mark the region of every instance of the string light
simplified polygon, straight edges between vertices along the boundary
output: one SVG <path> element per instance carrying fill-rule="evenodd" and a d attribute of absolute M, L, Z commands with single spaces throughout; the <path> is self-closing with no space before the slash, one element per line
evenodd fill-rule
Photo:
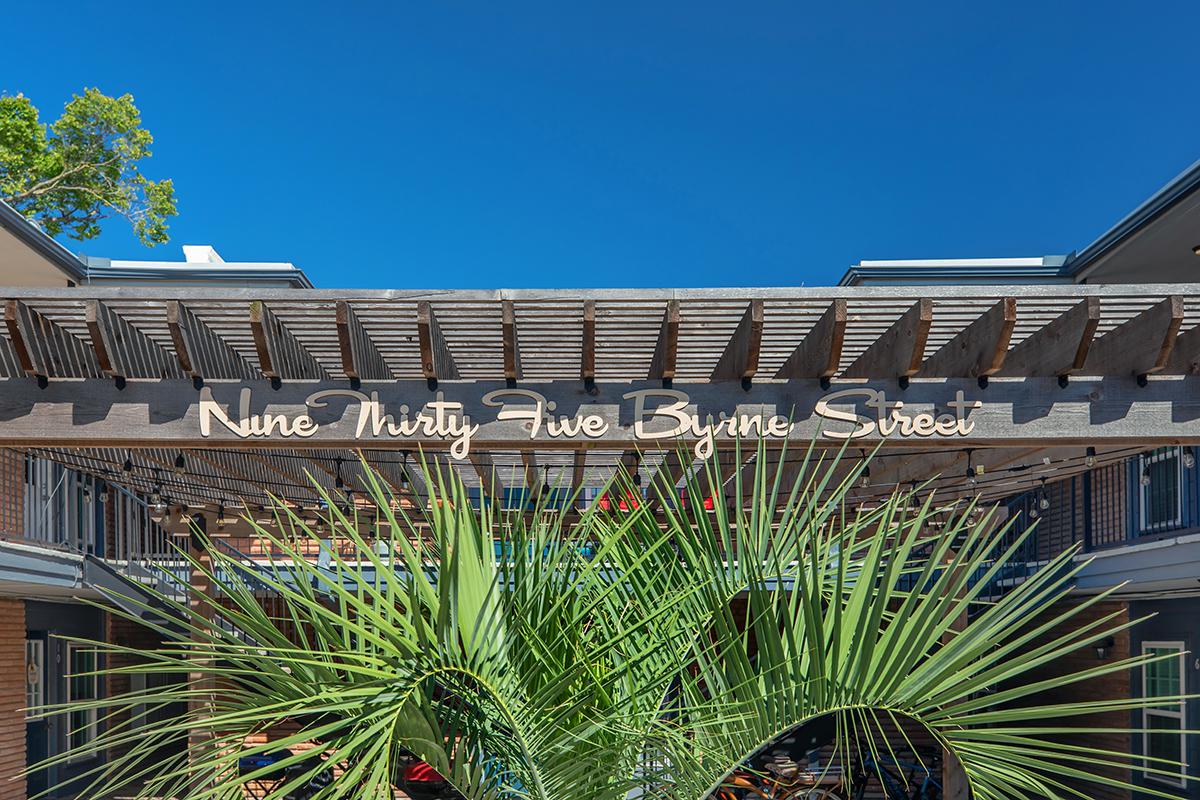
<path fill-rule="evenodd" d="M 1046 479 L 1042 477 L 1041 484 L 1040 495 L 1038 503 L 1041 510 L 1048 510 L 1051 504 L 1046 489 Z"/>
<path fill-rule="evenodd" d="M 174 469 L 177 474 L 183 474 L 186 470 L 186 462 L 182 450 L 176 457 L 174 463 Z"/>
<path fill-rule="evenodd" d="M 871 483 L 871 476 L 869 464 L 867 462 L 867 457 L 864 449 L 860 449 L 860 453 L 862 464 L 862 469 L 859 478 L 859 486 L 864 489 L 869 487 Z"/>
<path fill-rule="evenodd" d="M 1185 469 L 1192 469 L 1195 465 L 1195 457 L 1190 448 L 1184 448 L 1182 455 L 1182 463 Z"/>
<path fill-rule="evenodd" d="M 338 458 L 336 461 L 336 470 L 335 489 L 341 490 L 345 488 L 345 483 L 342 474 L 342 459 Z"/>
<path fill-rule="evenodd" d="M 1096 463 L 1096 449 L 1092 446 L 1086 447 L 1084 462 L 1085 466 L 1090 469 L 1095 467 Z"/>

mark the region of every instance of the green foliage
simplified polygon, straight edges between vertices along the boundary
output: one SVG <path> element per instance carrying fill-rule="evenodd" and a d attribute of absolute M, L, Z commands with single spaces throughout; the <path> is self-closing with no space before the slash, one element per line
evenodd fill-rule
<path fill-rule="evenodd" d="M 81 241 L 99 236 L 101 220 L 114 215 L 128 219 L 140 240 L 149 247 L 168 241 L 168 219 L 177 214 L 172 180 L 153 181 L 141 174 L 139 162 L 151 156 L 152 135 L 144 128 L 131 94 L 112 98 L 91 87 L 66 104 L 62 116 L 48 127 L 40 122 L 38 110 L 24 95 L 0 96 L 0 198 L 38 223 L 52 236 L 65 232 Z"/>
<path fill-rule="evenodd" d="M 275 525 L 256 529 L 276 554 L 264 568 L 217 547 L 190 562 L 220 589 L 219 604 L 195 589 L 184 603 L 159 598 L 185 622 L 181 628 L 160 626 L 166 645 L 137 655 L 144 663 L 107 668 L 106 673 L 192 674 L 192 680 L 91 702 L 111 723 L 97 739 L 62 760 L 112 748 L 112 759 L 91 774 L 95 787 L 138 797 L 234 800 L 261 772 L 237 776 L 236 758 L 310 741 L 345 773 L 314 798 L 389 799 L 401 759 L 413 753 L 436 767 L 469 799 L 622 800 L 634 789 L 643 797 L 703 800 L 748 758 L 805 722 L 834 717 L 841 747 L 875 747 L 881 718 L 914 723 L 961 763 L 976 800 L 1088 798 L 1086 785 L 1125 785 L 1097 768 L 1130 765 L 1130 755 L 1069 745 L 1062 736 L 1086 732 L 1071 722 L 1100 708 L 1127 712 L 1163 698 L 1046 703 L 1056 688 L 1146 664 L 1148 657 L 1103 661 L 1085 671 L 1030 682 L 1030 673 L 1129 626 L 1111 615 L 1081 622 L 1106 593 L 1063 605 L 1077 567 L 1068 552 L 994 600 L 981 594 L 1019 548 L 1023 534 L 972 508 L 941 508 L 903 492 L 872 508 L 851 507 L 846 498 L 862 467 L 833 464 L 811 451 L 773 460 L 760 448 L 752 481 L 734 480 L 732 503 L 703 508 L 708 485 L 722 485 L 715 474 L 689 477 L 681 505 L 673 487 L 650 488 L 664 525 L 645 502 L 607 511 L 595 503 L 572 524 L 553 507 L 566 492 L 543 493 L 532 512 L 474 508 L 456 473 L 421 468 L 430 500 L 414 519 L 368 471 L 377 518 L 351 519 L 331 496 L 326 524 L 351 546 L 333 551 L 316 526 L 279 505 Z M 135 707 L 164 707 L 189 702 L 188 712 L 148 729 L 131 729 L 123 716 Z M 317 763 L 267 795 L 276 800 L 325 768 Z M 298 729 L 267 745 L 249 745 L 250 736 Z M 631 477 L 620 474 L 612 493 L 636 497 Z M 96 649 L 110 657 L 132 655 L 117 645 L 96 642 Z M 324 546 L 327 566 L 304 556 Z"/>

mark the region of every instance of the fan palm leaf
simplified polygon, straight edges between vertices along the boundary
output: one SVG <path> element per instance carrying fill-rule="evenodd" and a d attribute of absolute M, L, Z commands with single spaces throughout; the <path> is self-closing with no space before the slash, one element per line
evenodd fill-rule
<path fill-rule="evenodd" d="M 735 478 L 726 486 L 713 458 L 681 488 L 655 482 L 645 498 L 629 474 L 619 473 L 608 490 L 628 503 L 594 503 L 574 517 L 577 497 L 563 490 L 544 491 L 515 512 L 473 502 L 457 474 L 423 461 L 420 472 L 428 496 L 416 505 L 402 501 L 368 469 L 370 510 L 343 510 L 330 496 L 324 521 L 340 540 L 331 544 L 309 519 L 278 503 L 272 525 L 248 522 L 274 556 L 258 563 L 214 543 L 185 555 L 198 582 L 182 601 L 161 595 L 150 605 L 126 597 L 110 611 L 147 625 L 143 610 L 176 622 L 155 624 L 165 643 L 133 663 L 121 645 L 92 642 L 111 664 L 102 673 L 189 673 L 190 680 L 90 702 L 107 717 L 103 733 L 67 758 L 110 750 L 112 757 L 88 776 L 94 791 L 125 790 L 133 796 L 233 800 L 254 780 L 291 769 L 266 797 L 278 799 L 335 767 L 340 777 L 315 791 L 313 798 L 390 798 L 404 759 L 412 754 L 434 766 L 466 798 L 703 798 L 781 737 L 831 724 L 842 760 L 888 757 L 914 729 L 956 760 L 978 799 L 1087 797 L 1085 785 L 1124 786 L 1130 755 L 1079 746 L 1069 738 L 1086 730 L 1069 722 L 1098 710 L 1132 710 L 1163 699 L 1044 704 L 1052 690 L 1146 664 L 1148 657 L 1115 660 L 1051 679 L 1028 680 L 1035 670 L 1132 625 L 1117 615 L 1087 613 L 1111 597 L 1108 592 L 1067 604 L 1078 565 L 1069 551 L 996 597 L 987 593 L 1017 554 L 1026 531 L 973 504 L 947 507 L 905 491 L 868 507 L 848 501 L 861 467 L 814 448 L 773 454 L 762 443 L 751 452 L 734 447 Z M 133 709 L 182 703 L 189 711 L 147 730 L 130 725 Z M 284 748 L 294 753 L 274 765 L 238 772 L 239 759 Z M 1167 773 L 1178 766 L 1163 762 L 1146 766 Z M 317 547 L 328 557 L 315 562 L 306 556 Z"/>

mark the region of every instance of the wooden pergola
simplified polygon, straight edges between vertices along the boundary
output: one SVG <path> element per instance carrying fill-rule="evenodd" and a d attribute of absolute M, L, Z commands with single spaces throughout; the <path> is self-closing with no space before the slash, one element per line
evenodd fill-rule
<path fill-rule="evenodd" d="M 0 446 L 31 451 L 142 492 L 165 486 L 176 500 L 210 508 L 239 499 L 261 503 L 269 492 L 300 504 L 316 500 L 306 472 L 333 491 L 363 490 L 362 459 L 396 491 L 419 499 L 425 488 L 411 469 L 420 454 L 458 470 L 467 485 L 494 496 L 503 487 L 602 486 L 621 462 L 663 486 L 674 486 L 706 460 L 691 449 L 703 436 L 655 437 L 671 419 L 653 410 L 679 401 L 698 426 L 735 417 L 745 449 L 735 457 L 728 433 L 715 435 L 718 482 L 749 474 L 762 420 L 783 419 L 788 433 L 768 438 L 768 458 L 798 461 L 810 441 L 859 456 L 880 447 L 863 499 L 928 480 L 947 496 L 997 497 L 1154 446 L 1200 442 L 1200 285 L 1072 285 L 653 290 L 370 291 L 96 288 L 6 290 L 0 352 Z M 439 402 L 475 426 L 467 453 L 455 452 L 446 431 L 391 435 L 378 417 L 433 416 Z M 500 415 L 501 401 L 527 406 L 535 395 L 554 407 L 551 419 L 595 416 L 597 434 L 554 435 Z M 244 394 L 249 414 L 274 418 L 266 433 L 237 433 Z M 312 433 L 285 433 L 301 416 L 312 420 Z M 363 412 L 365 397 L 381 404 L 373 419 Z M 643 398 L 644 428 L 639 435 L 636 396 Z"/>

